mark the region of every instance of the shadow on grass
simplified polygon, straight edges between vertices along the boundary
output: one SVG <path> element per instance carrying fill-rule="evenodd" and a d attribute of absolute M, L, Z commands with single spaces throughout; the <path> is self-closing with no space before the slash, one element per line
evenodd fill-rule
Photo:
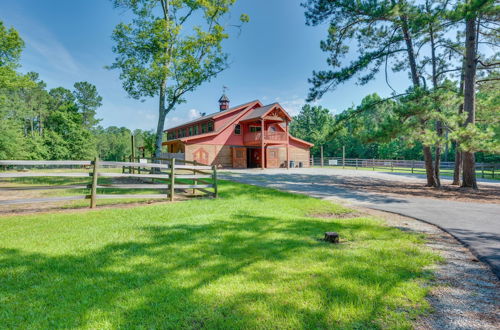
<path fill-rule="evenodd" d="M 381 325 L 375 321 L 379 314 L 392 307 L 387 301 L 387 293 L 402 284 L 425 275 L 418 263 L 398 262 L 401 258 L 416 258 L 414 250 L 408 247 L 393 249 L 369 246 L 370 239 L 379 242 L 397 240 L 402 234 L 397 230 L 366 223 L 321 221 L 317 219 L 301 218 L 288 221 L 279 221 L 275 218 L 236 212 L 227 220 L 216 220 L 209 223 L 160 225 L 139 228 L 139 237 L 132 241 L 109 244 L 97 250 L 84 250 L 74 255 L 47 255 L 39 253 L 28 253 L 14 249 L 0 249 L 0 324 L 6 327 L 80 327 L 101 328 L 105 327 L 180 328 L 260 328 L 265 321 L 273 328 L 377 328 Z M 349 237 L 351 233 L 360 232 L 364 247 L 355 247 L 350 244 L 330 245 L 317 239 L 327 230 L 339 231 Z"/>

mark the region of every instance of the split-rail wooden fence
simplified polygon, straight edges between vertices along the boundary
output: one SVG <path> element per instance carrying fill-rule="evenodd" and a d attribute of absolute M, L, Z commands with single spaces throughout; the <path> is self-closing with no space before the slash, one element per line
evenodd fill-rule
<path fill-rule="evenodd" d="M 374 170 L 379 170 L 395 172 L 404 172 L 420 174 L 425 174 L 426 170 L 424 161 L 410 160 L 378 159 L 343 158 L 342 158 L 343 157 L 315 157 L 310 159 L 310 166 L 331 167 L 338 167 L 355 169 L 362 168 Z M 482 163 L 478 162 L 476 165 L 476 174 L 478 177 L 490 179 L 498 179 L 500 174 L 500 164 L 496 163 Z M 440 169 L 442 174 L 453 175 L 454 162 L 444 162 L 440 162 Z"/>
<path fill-rule="evenodd" d="M 217 166 L 209 166 L 189 161 L 163 158 L 157 159 L 153 162 L 125 162 L 103 161 L 96 158 L 92 161 L 83 160 L 79 161 L 71 160 L 42 161 L 20 160 L 0 160 L 0 178 L 51 177 L 90 178 L 90 184 L 35 186 L 0 187 L 0 191 L 31 190 L 76 189 L 89 189 L 89 194 L 40 198 L 0 200 L 0 205 L 53 202 L 90 199 L 90 208 L 95 208 L 98 199 L 127 199 L 131 198 L 150 199 L 166 199 L 173 201 L 177 192 L 181 191 L 194 193 L 198 190 L 207 196 L 218 197 L 217 176 Z M 109 188 L 118 189 L 152 189 L 165 190 L 167 193 L 149 194 L 114 194 L 98 193 L 98 189 L 104 191 Z M 9 171 L 14 167 L 58 167 L 63 166 L 82 169 L 82 172 L 59 172 L 40 169 L 33 171 Z M 99 183 L 98 178 L 137 178 L 142 183 L 134 183 L 130 184 L 122 183 L 105 184 Z M 108 168 L 122 168 L 122 173 L 112 172 Z M 143 179 L 151 181 L 150 183 L 141 180 Z"/>

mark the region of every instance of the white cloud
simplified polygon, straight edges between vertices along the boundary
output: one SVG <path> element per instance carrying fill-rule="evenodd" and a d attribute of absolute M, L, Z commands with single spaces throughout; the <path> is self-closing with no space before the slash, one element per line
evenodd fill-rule
<path fill-rule="evenodd" d="M 295 97 L 281 102 L 280 101 L 280 105 L 292 116 L 294 116 L 298 114 L 303 106 L 306 102 L 304 98 Z"/>
<path fill-rule="evenodd" d="M 198 118 L 201 117 L 201 113 L 198 110 L 194 109 L 190 109 L 188 112 L 188 120 L 193 120 Z"/>
<path fill-rule="evenodd" d="M 26 42 L 27 47 L 31 48 L 36 53 L 50 66 L 59 71 L 69 74 L 77 74 L 81 71 L 77 62 L 63 44 L 48 30 L 44 27 L 38 24 L 36 24 L 35 28 L 30 28 L 23 36 Z M 35 24 L 32 21 L 31 24 Z"/>

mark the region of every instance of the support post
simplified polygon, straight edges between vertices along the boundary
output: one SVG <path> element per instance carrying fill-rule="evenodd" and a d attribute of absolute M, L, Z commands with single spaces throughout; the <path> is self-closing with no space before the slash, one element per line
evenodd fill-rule
<path fill-rule="evenodd" d="M 324 165 L 324 160 L 323 149 L 323 145 L 321 145 L 320 148 L 320 166 L 323 167 Z"/>
<path fill-rule="evenodd" d="M 193 179 L 193 184 L 196 185 L 197 185 L 197 179 L 195 179 L 197 178 Z M 196 192 L 196 188 L 193 188 L 192 191 L 193 196 Z M 194 168 L 193 168 L 193 174 L 195 177 L 196 173 L 196 169 Z M 194 167 L 196 167 L 197 163 L 196 161 L 193 162 Z"/>
<path fill-rule="evenodd" d="M 170 170 L 170 201 L 174 201 L 175 187 L 175 158 L 172 158 L 170 162 L 171 169 Z"/>
<path fill-rule="evenodd" d="M 484 178 L 485 177 L 484 174 L 484 163 L 482 163 L 481 166 L 481 177 Z"/>
<path fill-rule="evenodd" d="M 287 136 L 286 153 L 286 168 L 289 169 L 290 165 L 289 148 L 289 124 L 287 119 L 286 121 L 286 132 Z"/>
<path fill-rule="evenodd" d="M 217 167 L 218 166 L 214 165 L 212 167 L 213 175 L 212 173 L 213 178 L 214 196 L 214 198 L 218 198 L 218 193 L 217 176 Z"/>
<path fill-rule="evenodd" d="M 265 133 L 264 121 L 265 120 L 261 119 L 261 169 L 263 170 L 265 167 L 265 161 L 264 156 L 265 158 L 264 141 L 264 131 Z"/>
<path fill-rule="evenodd" d="M 357 171 L 358 168 L 358 160 L 356 157 L 355 162 L 355 167 Z"/>
<path fill-rule="evenodd" d="M 412 160 L 411 163 L 411 172 L 413 175 L 414 171 L 414 160 Z"/>
<path fill-rule="evenodd" d="M 93 163 L 93 173 L 92 178 L 91 195 L 91 199 L 90 208 L 94 208 L 96 207 L 97 193 L 98 173 L 98 157 L 95 157 Z"/>

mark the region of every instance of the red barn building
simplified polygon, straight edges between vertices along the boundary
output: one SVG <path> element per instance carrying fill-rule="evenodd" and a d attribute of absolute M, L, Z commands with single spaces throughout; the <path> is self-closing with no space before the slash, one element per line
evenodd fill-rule
<path fill-rule="evenodd" d="M 219 99 L 220 111 L 166 130 L 167 141 L 163 142 L 164 151 L 172 153 L 183 153 L 186 160 L 229 168 L 269 168 L 288 167 L 291 165 L 309 167 L 310 148 L 314 145 L 289 135 L 289 124 L 292 119 L 290 115 L 277 103 L 264 106 L 260 101 L 256 100 L 235 107 L 229 108 L 229 100 L 225 94 Z"/>

